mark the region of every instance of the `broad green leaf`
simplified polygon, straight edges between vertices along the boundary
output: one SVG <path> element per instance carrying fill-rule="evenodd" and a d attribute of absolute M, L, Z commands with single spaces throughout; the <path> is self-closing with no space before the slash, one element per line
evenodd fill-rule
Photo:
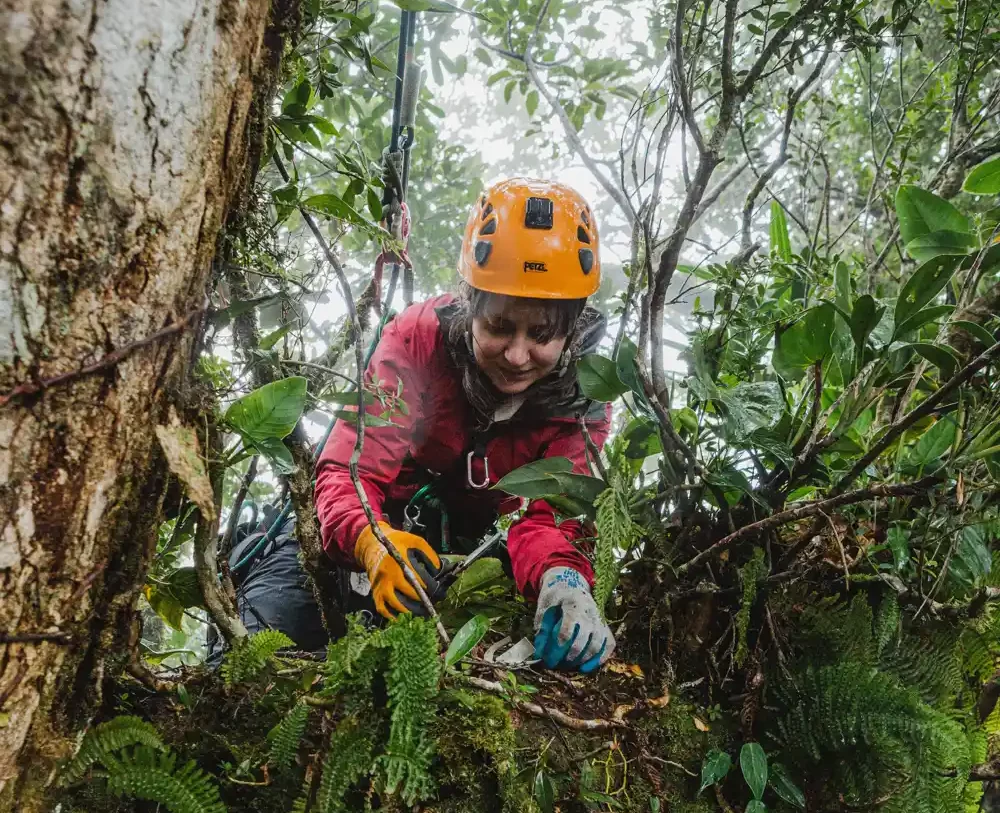
<path fill-rule="evenodd" d="M 567 518 L 585 517 L 593 520 L 596 516 L 596 509 L 592 503 L 586 502 L 574 497 L 563 495 L 551 494 L 544 496 L 544 500 L 560 514 Z"/>
<path fill-rule="evenodd" d="M 869 336 L 878 324 L 885 310 L 885 306 L 878 306 L 873 298 L 866 294 L 856 300 L 851 314 L 850 325 L 851 334 L 855 344 L 858 360 Z"/>
<path fill-rule="evenodd" d="M 834 276 L 836 303 L 839 308 L 846 314 L 850 314 L 850 304 L 852 299 L 852 295 L 850 273 L 850 269 L 846 263 L 842 262 L 838 262 L 835 268 Z"/>
<path fill-rule="evenodd" d="M 897 323 L 894 329 L 894 336 L 898 338 L 911 333 L 952 313 L 956 308 L 951 305 L 941 305 L 926 308 L 915 313 L 902 323 Z"/>
<path fill-rule="evenodd" d="M 910 557 L 909 539 L 910 533 L 906 527 L 898 524 L 893 524 L 889 529 L 887 533 L 887 543 L 893 555 L 895 571 L 900 572 L 908 562 Z"/>
<path fill-rule="evenodd" d="M 924 342 L 919 342 L 906 345 L 907 348 L 911 348 L 927 361 L 939 368 L 942 380 L 951 378 L 960 360 L 955 351 L 945 345 L 941 345 Z"/>
<path fill-rule="evenodd" d="M 791 778 L 786 768 L 780 763 L 773 763 L 770 772 L 770 784 L 780 798 L 786 802 L 801 809 L 805 810 L 806 804 L 804 793 Z"/>
<path fill-rule="evenodd" d="M 784 262 L 791 262 L 792 254 L 786 216 L 782 207 L 775 199 L 771 201 L 770 237 L 770 252 Z"/>
<path fill-rule="evenodd" d="M 382 219 L 382 204 L 378 194 L 370 186 L 367 190 L 367 202 L 368 208 L 373 220 L 377 222 Z"/>
<path fill-rule="evenodd" d="M 645 405 L 646 397 L 638 375 L 637 358 L 638 349 L 633 341 L 626 336 L 622 341 L 615 360 L 618 380 L 638 396 Z"/>
<path fill-rule="evenodd" d="M 905 245 L 918 238 L 935 231 L 944 230 L 959 232 L 971 232 L 971 223 L 951 203 L 928 191 L 912 185 L 902 185 L 897 192 L 895 202 L 901 237 Z"/>
<path fill-rule="evenodd" d="M 757 430 L 773 426 L 780 418 L 784 410 L 784 400 L 778 383 L 774 381 L 765 382 L 743 382 L 730 389 L 718 388 L 716 401 L 725 406 L 726 418 L 725 428 L 727 437 L 740 442 Z"/>
<path fill-rule="evenodd" d="M 974 167 L 964 181 L 963 190 L 970 193 L 982 195 L 991 195 L 1000 193 L 1000 156 L 995 156 Z"/>
<path fill-rule="evenodd" d="M 535 776 L 533 784 L 533 797 L 538 806 L 543 813 L 553 813 L 554 807 L 554 788 L 547 774 L 540 769 Z"/>
<path fill-rule="evenodd" d="M 661 809 L 661 804 L 659 799 L 655 797 L 650 797 L 649 802 L 650 813 L 660 813 Z"/>
<path fill-rule="evenodd" d="M 816 362 L 825 359 L 831 350 L 837 312 L 832 304 L 826 303 L 809 310 L 800 318 L 776 337 L 776 345 L 772 360 L 773 367 L 782 377 L 794 380 L 800 377 L 804 371 Z"/>
<path fill-rule="evenodd" d="M 624 455 L 631 460 L 640 460 L 661 452 L 662 447 L 657 425 L 654 421 L 644 417 L 637 417 L 632 420 L 622 432 L 625 444 Z"/>
<path fill-rule="evenodd" d="M 540 459 L 512 471 L 500 480 L 493 489 L 529 499 L 535 499 L 557 492 L 557 484 L 551 476 L 557 473 L 571 473 L 573 466 L 572 462 L 564 456 Z"/>
<path fill-rule="evenodd" d="M 296 472 L 297 468 L 289 450 L 279 438 L 263 438 L 252 442 L 253 448 L 265 457 L 274 469 L 280 474 L 289 475 Z"/>
<path fill-rule="evenodd" d="M 231 428 L 252 441 L 264 440 L 270 438 L 282 439 L 292 431 L 302 414 L 305 404 L 307 379 L 297 376 L 284 379 L 265 385 L 234 402 L 225 413 L 224 420 Z"/>
<path fill-rule="evenodd" d="M 962 259 L 954 256 L 942 255 L 926 262 L 917 268 L 904 285 L 898 297 L 895 308 L 894 319 L 899 335 L 899 326 L 930 303 L 948 283 Z"/>
<path fill-rule="evenodd" d="M 592 502 L 608 487 L 602 478 L 569 472 L 556 472 L 548 476 L 558 484 L 558 490 L 552 493 L 558 495 L 564 495 L 585 502 Z"/>
<path fill-rule="evenodd" d="M 144 595 L 151 608 L 167 625 L 176 630 L 182 630 L 182 625 L 185 607 L 167 591 L 160 590 L 158 586 L 153 584 L 146 584 L 143 589 Z"/>
<path fill-rule="evenodd" d="M 993 346 L 996 342 L 992 333 L 986 328 L 974 322 L 962 320 L 957 320 L 951 323 L 953 328 L 959 328 L 967 332 L 988 348 Z"/>
<path fill-rule="evenodd" d="M 940 255 L 967 255 L 974 247 L 975 241 L 973 235 L 967 232 L 942 230 L 931 232 L 915 239 L 906 245 L 906 250 L 917 262 L 924 262 Z"/>
<path fill-rule="evenodd" d="M 745 813 L 766 813 L 766 807 L 764 803 L 758 799 L 752 799 L 747 805 L 745 809 Z"/>
<path fill-rule="evenodd" d="M 701 770 L 701 782 L 699 790 L 699 794 L 706 789 L 725 777 L 731 768 L 732 761 L 728 754 L 713 747 L 706 755 Z"/>
<path fill-rule="evenodd" d="M 608 402 L 613 401 L 625 393 L 629 389 L 619 378 L 615 362 L 597 354 L 589 354 L 579 359 L 577 363 L 577 371 L 579 383 L 581 390 L 586 397 L 595 400 Z"/>
<path fill-rule="evenodd" d="M 445 655 L 445 667 L 451 667 L 476 646 L 489 630 L 490 620 L 484 615 L 476 615 L 465 624 L 453 637 Z"/>
<path fill-rule="evenodd" d="M 943 417 L 935 422 L 928 430 L 923 433 L 917 442 L 910 450 L 906 460 L 909 465 L 920 468 L 939 461 L 948 451 L 954 441 L 957 428 L 955 422 L 949 417 Z"/>
<path fill-rule="evenodd" d="M 539 101 L 539 95 L 537 91 L 531 90 L 526 97 L 526 107 L 529 117 L 534 115 L 534 114 L 537 109 Z"/>
<path fill-rule="evenodd" d="M 185 608 L 197 607 L 202 606 L 203 598 L 196 571 L 194 567 L 181 567 L 169 573 L 166 578 L 157 584 L 158 589 L 167 593 Z"/>
<path fill-rule="evenodd" d="M 984 526 L 980 525 L 971 525 L 962 529 L 958 545 L 949 567 L 949 576 L 961 586 L 968 589 L 978 586 L 991 571 L 992 561 Z"/>
<path fill-rule="evenodd" d="M 768 775 L 767 758 L 763 749 L 758 743 L 750 742 L 743 745 L 740 754 L 740 766 L 744 777 L 756 800 L 761 800 L 767 781 Z"/>
<path fill-rule="evenodd" d="M 259 347 L 263 350 L 269 350 L 289 332 L 293 326 L 293 323 L 287 323 L 260 339 Z"/>
<path fill-rule="evenodd" d="M 325 193 L 311 196 L 302 201 L 302 206 L 322 213 L 329 216 L 338 218 L 359 225 L 367 226 L 371 224 L 354 207 L 338 195 L 330 193 Z"/>

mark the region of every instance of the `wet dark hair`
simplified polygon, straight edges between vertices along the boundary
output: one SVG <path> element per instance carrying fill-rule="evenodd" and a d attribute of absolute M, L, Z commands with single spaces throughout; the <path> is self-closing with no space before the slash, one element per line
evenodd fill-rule
<path fill-rule="evenodd" d="M 587 299 L 556 300 L 531 298 L 526 300 L 541 307 L 546 317 L 547 329 L 541 340 L 550 341 L 556 338 L 569 336 L 574 330 L 580 317 L 586 306 Z M 486 316 L 489 302 L 500 295 L 474 288 L 463 281 L 460 285 L 457 298 L 466 321 L 470 322 L 472 318 Z"/>
<path fill-rule="evenodd" d="M 565 336 L 568 342 L 554 371 L 525 391 L 526 402 L 537 408 L 541 415 L 569 409 L 580 400 L 576 376 L 571 362 L 586 352 L 592 352 L 604 331 L 604 318 L 595 309 L 586 307 L 586 299 L 560 300 L 531 299 L 543 307 L 552 334 L 545 341 Z M 486 315 L 491 300 L 498 295 L 473 288 L 463 281 L 459 285 L 455 301 L 449 305 L 442 321 L 446 346 L 453 361 L 461 372 L 463 389 L 481 422 L 490 424 L 498 407 L 511 398 L 498 392 L 476 363 L 471 334 L 473 318 Z M 533 411 L 521 409 L 524 414 Z"/>

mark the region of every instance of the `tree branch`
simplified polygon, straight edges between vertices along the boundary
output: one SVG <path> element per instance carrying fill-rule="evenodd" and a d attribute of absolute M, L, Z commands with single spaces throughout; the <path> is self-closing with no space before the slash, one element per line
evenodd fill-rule
<path fill-rule="evenodd" d="M 739 540 L 807 517 L 820 515 L 844 505 L 885 497 L 910 496 L 926 492 L 929 488 L 940 482 L 940 477 L 929 476 L 911 483 L 892 485 L 877 485 L 821 500 L 811 501 L 801 506 L 774 514 L 764 519 L 747 525 L 717 541 L 688 561 L 677 568 L 676 572 L 679 576 Z"/>
<path fill-rule="evenodd" d="M 510 699 L 513 705 L 519 710 L 540 718 L 552 720 L 562 726 L 576 731 L 591 732 L 628 728 L 624 722 L 605 719 L 581 719 L 570 716 L 559 710 L 546 708 L 538 704 L 510 698 L 510 694 L 500 683 L 470 676 L 462 676 L 462 680 L 477 688 Z"/>

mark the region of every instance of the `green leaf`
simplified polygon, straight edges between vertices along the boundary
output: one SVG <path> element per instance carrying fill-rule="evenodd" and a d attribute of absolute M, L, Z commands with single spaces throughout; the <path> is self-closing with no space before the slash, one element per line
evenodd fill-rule
<path fill-rule="evenodd" d="M 151 585 L 147 584 L 144 588 L 144 594 L 151 608 L 167 625 L 176 630 L 181 631 L 185 607 L 168 592 L 159 589 L 157 585 Z"/>
<path fill-rule="evenodd" d="M 767 781 L 768 773 L 767 758 L 763 748 L 757 743 L 751 742 L 743 745 L 740 754 L 740 764 L 743 775 L 756 800 L 761 800 Z"/>
<path fill-rule="evenodd" d="M 917 262 L 925 262 L 939 255 L 966 255 L 974 247 L 975 241 L 973 235 L 967 232 L 960 232 L 945 230 L 931 232 L 917 238 L 906 245 L 906 250 Z"/>
<path fill-rule="evenodd" d="M 699 794 L 707 788 L 724 778 L 730 770 L 732 762 L 728 754 L 713 747 L 706 755 L 701 770 L 701 782 L 699 790 Z"/>
<path fill-rule="evenodd" d="M 747 805 L 745 809 L 745 813 L 766 813 L 766 807 L 764 803 L 757 799 L 752 799 Z"/>
<path fill-rule="evenodd" d="M 312 195 L 302 201 L 302 205 L 306 208 L 359 225 L 369 226 L 369 222 L 352 206 L 339 196 L 331 193 Z"/>
<path fill-rule="evenodd" d="M 493 488 L 513 495 L 530 499 L 534 499 L 554 493 L 557 485 L 551 475 L 558 473 L 571 473 L 573 466 L 572 462 L 564 457 L 551 457 L 538 460 L 513 470 L 500 480 Z"/>
<path fill-rule="evenodd" d="M 445 660 L 445 667 L 451 667 L 456 663 L 476 646 L 489 630 L 490 620 L 484 615 L 476 615 L 463 625 L 453 637 L 446 653 Z"/>
<path fill-rule="evenodd" d="M 895 339 L 914 332 L 926 325 L 937 321 L 953 312 L 956 308 L 951 305 L 941 305 L 926 308 L 912 315 L 904 322 L 895 324 L 893 335 Z"/>
<path fill-rule="evenodd" d="M 382 219 L 382 205 L 379 196 L 375 190 L 370 187 L 367 190 L 367 202 L 368 208 L 373 220 L 377 222 Z"/>
<path fill-rule="evenodd" d="M 850 269 L 845 262 L 838 262 L 835 268 L 834 276 L 836 303 L 839 308 L 846 314 L 850 314 L 851 293 L 852 295 Z"/>
<path fill-rule="evenodd" d="M 637 417 L 632 420 L 622 432 L 622 437 L 625 443 L 624 453 L 627 459 L 640 460 L 661 452 L 662 447 L 657 425 L 654 421 L 644 417 Z"/>
<path fill-rule="evenodd" d="M 771 205 L 770 234 L 770 252 L 784 262 L 790 262 L 792 258 L 786 215 L 782 207 L 776 200 L 772 200 Z"/>
<path fill-rule="evenodd" d="M 293 326 L 293 323 L 287 323 L 261 339 L 259 345 L 260 349 L 265 350 L 269 350 L 289 332 Z"/>
<path fill-rule="evenodd" d="M 581 390 L 586 397 L 596 400 L 608 402 L 613 401 L 625 393 L 630 388 L 620 380 L 615 362 L 597 354 L 588 354 L 577 361 L 577 374 Z"/>
<path fill-rule="evenodd" d="M 885 311 L 885 307 L 877 305 L 873 297 L 867 294 L 858 298 L 855 302 L 851 313 L 850 328 L 857 352 L 857 358 L 861 358 L 861 353 L 867 341 L 868 337 L 878 324 Z"/>
<path fill-rule="evenodd" d="M 804 315 L 776 337 L 776 345 L 772 360 L 773 367 L 782 377 L 794 380 L 802 376 L 803 371 L 818 361 L 824 360 L 831 351 L 835 320 L 837 315 L 835 307 L 829 302 L 809 310 Z"/>
<path fill-rule="evenodd" d="M 948 452 L 954 441 L 957 429 L 955 422 L 949 417 L 944 417 L 935 422 L 928 430 L 923 433 L 917 442 L 910 450 L 906 459 L 907 464 L 919 468 L 938 461 Z"/>
<path fill-rule="evenodd" d="M 899 524 L 894 524 L 889 529 L 887 533 L 887 543 L 893 555 L 895 571 L 900 572 L 908 562 L 910 557 L 909 539 L 910 533 L 907 528 Z"/>
<path fill-rule="evenodd" d="M 967 332 L 988 348 L 993 346 L 996 342 L 994 336 L 988 329 L 977 323 L 964 320 L 957 320 L 951 323 L 953 328 L 959 328 Z"/>
<path fill-rule="evenodd" d="M 526 97 L 526 107 L 529 117 L 534 115 L 534 114 L 537 109 L 539 101 L 539 95 L 537 91 L 532 90 Z"/>
<path fill-rule="evenodd" d="M 899 326 L 931 302 L 949 282 L 960 262 L 960 257 L 942 255 L 926 262 L 919 267 L 907 281 L 900 292 L 896 303 L 894 317 L 895 324 Z"/>
<path fill-rule="evenodd" d="M 962 529 L 958 546 L 949 566 L 949 575 L 963 587 L 970 588 L 978 586 L 981 582 L 991 571 L 992 560 L 984 527 L 980 525 L 971 525 Z"/>
<path fill-rule="evenodd" d="M 535 776 L 533 784 L 533 795 L 536 802 L 542 813 L 553 813 L 554 807 L 554 791 L 552 783 L 545 771 L 539 770 Z"/>
<path fill-rule="evenodd" d="M 989 195 L 1000 193 L 1000 156 L 995 156 L 974 167 L 965 180 L 963 190 L 972 194 Z"/>
<path fill-rule="evenodd" d="M 253 448 L 265 457 L 274 469 L 280 474 L 289 475 L 296 472 L 297 468 L 289 450 L 279 438 L 263 438 L 252 442 Z"/>
<path fill-rule="evenodd" d="M 158 590 L 167 592 L 173 598 L 185 609 L 202 606 L 203 598 L 196 571 L 194 567 L 181 567 L 169 573 L 166 579 L 160 581 L 157 585 Z"/>
<path fill-rule="evenodd" d="M 270 438 L 282 439 L 292 431 L 302 414 L 305 405 L 307 382 L 306 378 L 297 376 L 284 379 L 265 385 L 234 402 L 225 413 L 224 420 L 231 428 L 252 441 L 264 440 Z"/>
<path fill-rule="evenodd" d="M 773 763 L 771 767 L 770 784 L 780 798 L 786 802 L 801 809 L 806 810 L 806 800 L 803 792 L 791 778 L 786 768 L 780 763 Z"/>
<path fill-rule="evenodd" d="M 959 232 L 971 232 L 971 223 L 951 203 L 928 191 L 912 185 L 902 185 L 897 192 L 895 202 L 901 237 L 907 247 L 911 241 L 935 231 L 944 230 Z"/>
<path fill-rule="evenodd" d="M 957 354 L 950 348 L 946 346 L 924 342 L 916 342 L 904 346 L 915 351 L 923 358 L 940 369 L 942 380 L 951 378 L 960 360 Z"/>
<path fill-rule="evenodd" d="M 558 490 L 549 494 L 562 495 L 591 504 L 608 486 L 603 479 L 582 474 L 562 472 L 556 472 L 548 476 L 558 484 Z"/>

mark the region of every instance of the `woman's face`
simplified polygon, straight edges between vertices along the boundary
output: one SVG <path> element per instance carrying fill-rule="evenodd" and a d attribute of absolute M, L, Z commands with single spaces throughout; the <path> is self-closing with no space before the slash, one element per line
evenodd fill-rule
<path fill-rule="evenodd" d="M 509 395 L 521 393 L 553 370 L 558 362 L 566 343 L 566 336 L 554 336 L 545 307 L 536 301 L 515 297 L 496 295 L 489 297 L 481 314 L 472 319 L 472 333 L 475 362 L 499 392 Z"/>

